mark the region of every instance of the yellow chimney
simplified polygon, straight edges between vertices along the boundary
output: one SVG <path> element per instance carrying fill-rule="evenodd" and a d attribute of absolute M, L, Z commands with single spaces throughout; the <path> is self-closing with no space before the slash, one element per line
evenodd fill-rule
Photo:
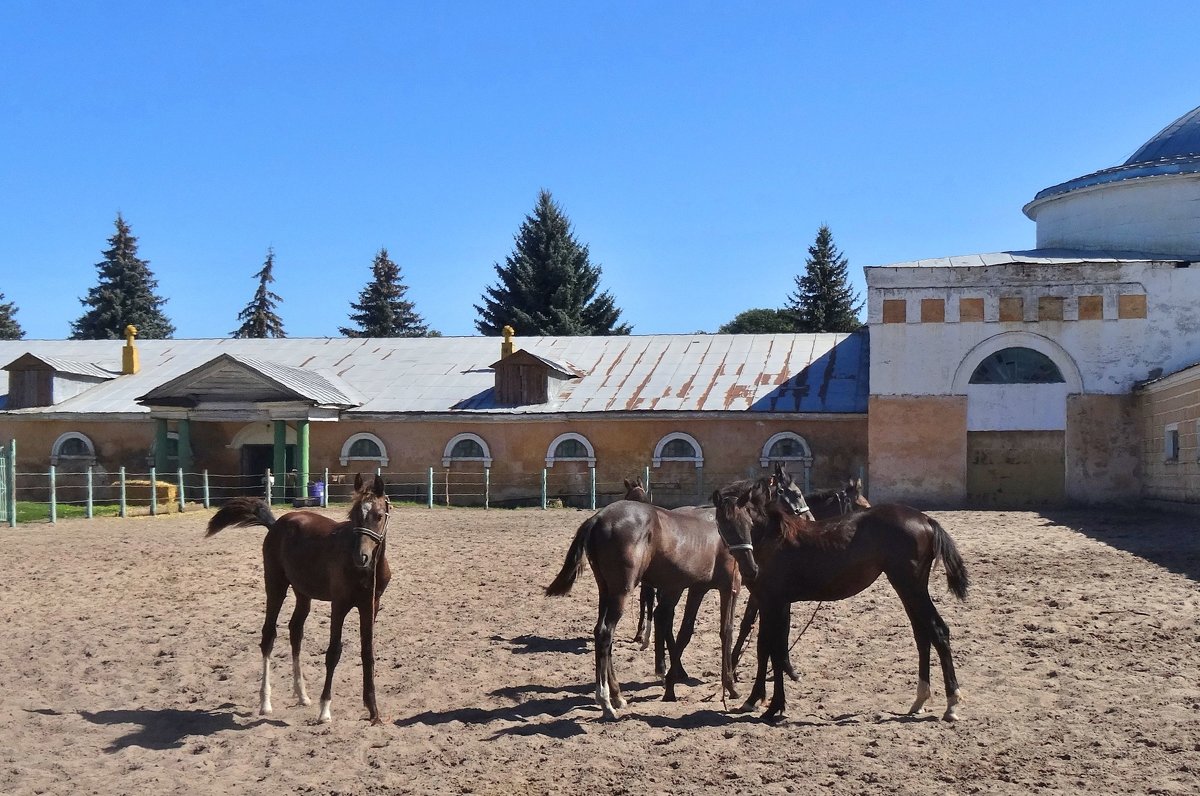
<path fill-rule="evenodd" d="M 501 348 L 501 358 L 506 357 L 514 352 L 515 348 L 513 338 L 515 331 L 512 326 L 506 325 L 501 329 L 504 336 Z"/>
<path fill-rule="evenodd" d="M 125 326 L 126 343 L 122 351 L 122 374 L 134 374 L 138 372 L 140 368 L 138 351 L 134 345 L 134 339 L 137 333 L 136 327 L 132 325 Z"/>

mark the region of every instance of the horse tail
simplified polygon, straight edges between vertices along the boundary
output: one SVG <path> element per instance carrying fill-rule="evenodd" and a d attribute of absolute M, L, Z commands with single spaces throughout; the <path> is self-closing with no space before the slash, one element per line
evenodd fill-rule
<path fill-rule="evenodd" d="M 215 534 L 226 527 L 241 527 L 255 525 L 260 525 L 272 530 L 277 521 L 268 504 L 260 498 L 244 497 L 237 497 L 226 502 L 210 520 L 207 527 L 206 538 Z"/>
<path fill-rule="evenodd" d="M 567 552 L 563 566 L 555 579 L 545 590 L 546 596 L 562 596 L 567 594 L 571 589 L 579 573 L 583 566 L 584 556 L 592 530 L 596 523 L 598 515 L 594 515 L 581 524 Z"/>
<path fill-rule="evenodd" d="M 933 518 L 927 518 L 934 531 L 934 548 L 935 558 L 941 558 L 946 571 L 947 582 L 950 589 L 960 600 L 966 600 L 970 581 L 964 562 L 959 553 L 953 540 L 945 529 Z"/>

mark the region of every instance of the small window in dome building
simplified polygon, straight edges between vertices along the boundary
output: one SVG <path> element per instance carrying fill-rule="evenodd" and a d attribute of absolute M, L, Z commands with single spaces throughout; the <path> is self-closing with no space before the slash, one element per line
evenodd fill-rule
<path fill-rule="evenodd" d="M 781 459 L 800 458 L 806 455 L 806 451 L 802 447 L 800 441 L 795 438 L 787 437 L 778 440 L 772 445 L 769 451 L 769 458 L 774 459 Z"/>
<path fill-rule="evenodd" d="M 351 446 L 349 452 L 349 456 L 353 458 L 378 458 L 382 455 L 378 445 L 374 440 L 364 438 L 355 441 Z"/>
<path fill-rule="evenodd" d="M 58 453 L 62 457 L 87 457 L 91 455 L 91 451 L 83 440 L 77 437 L 66 439 L 60 447 Z"/>
<path fill-rule="evenodd" d="M 450 458 L 458 459 L 475 458 L 484 458 L 484 453 L 483 448 L 477 440 L 467 438 L 459 440 L 454 446 L 451 451 Z"/>
<path fill-rule="evenodd" d="M 1011 347 L 994 353 L 985 358 L 976 368 L 969 380 L 969 384 L 1038 384 L 1061 383 L 1065 381 L 1058 367 L 1045 355 L 1032 349 L 1021 347 Z"/>
<path fill-rule="evenodd" d="M 682 439 L 673 439 L 665 445 L 662 450 L 662 458 L 677 458 L 688 459 L 695 458 L 697 454 L 695 448 L 689 441 Z"/>
<path fill-rule="evenodd" d="M 569 438 L 560 442 L 555 449 L 554 454 L 554 458 L 559 459 L 583 459 L 588 458 L 588 452 L 582 442 L 573 438 Z"/>

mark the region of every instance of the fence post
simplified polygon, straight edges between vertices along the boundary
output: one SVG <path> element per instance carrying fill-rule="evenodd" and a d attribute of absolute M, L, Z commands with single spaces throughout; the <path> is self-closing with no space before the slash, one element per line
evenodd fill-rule
<path fill-rule="evenodd" d="M 8 445 L 8 466 L 6 476 L 8 483 L 7 519 L 10 527 L 17 527 L 17 513 L 16 468 L 17 464 L 16 453 L 16 440 L 12 439 Z"/>
<path fill-rule="evenodd" d="M 126 471 L 124 466 L 121 466 L 119 472 L 119 480 L 120 484 L 119 495 L 119 516 L 123 518 L 127 516 L 127 500 L 126 477 Z"/>
<path fill-rule="evenodd" d="M 590 475 L 590 509 L 594 511 L 596 508 L 596 469 L 594 465 L 589 467 Z"/>
<path fill-rule="evenodd" d="M 265 498 L 268 505 L 272 505 L 272 488 L 273 482 L 272 471 L 268 468 L 265 475 Z"/>
<path fill-rule="evenodd" d="M 150 467 L 150 512 L 151 516 L 157 516 L 157 480 L 156 467 Z"/>
<path fill-rule="evenodd" d="M 541 507 L 544 511 L 547 507 L 547 469 L 543 468 L 541 472 Z"/>
<path fill-rule="evenodd" d="M 177 469 L 178 490 L 179 488 L 178 498 L 178 502 L 180 513 L 184 513 L 185 499 L 184 475 L 182 467 Z"/>
<path fill-rule="evenodd" d="M 93 468 L 90 464 L 87 470 L 86 493 L 86 517 L 91 520 L 94 516 L 93 472 Z"/>
<path fill-rule="evenodd" d="M 206 509 L 211 507 L 209 479 L 208 469 L 203 469 L 203 504 Z"/>
<path fill-rule="evenodd" d="M 650 482 L 650 467 L 645 465 L 644 470 L 643 487 L 648 498 L 652 498 Z"/>
<path fill-rule="evenodd" d="M 485 510 L 490 508 L 490 467 L 484 467 L 484 506 Z"/>
<path fill-rule="evenodd" d="M 428 508 L 432 508 L 434 499 L 434 470 L 431 465 L 428 470 L 428 499 L 427 504 Z"/>
<path fill-rule="evenodd" d="M 324 486 L 322 491 L 321 502 L 322 507 L 328 507 L 329 502 L 330 482 L 330 473 L 328 467 L 324 469 Z"/>
<path fill-rule="evenodd" d="M 56 469 L 54 465 L 51 465 L 49 471 L 49 508 L 50 516 L 49 518 L 51 523 L 56 523 L 56 511 L 57 507 L 56 502 Z"/>

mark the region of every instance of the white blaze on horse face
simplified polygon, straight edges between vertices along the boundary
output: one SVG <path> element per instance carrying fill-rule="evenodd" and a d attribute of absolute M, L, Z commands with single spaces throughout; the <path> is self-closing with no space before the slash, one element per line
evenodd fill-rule
<path fill-rule="evenodd" d="M 293 669 L 294 691 L 295 696 L 299 704 L 303 706 L 309 705 L 311 701 L 307 694 L 303 674 L 301 667 L 299 655 L 294 654 L 292 659 Z"/>
<path fill-rule="evenodd" d="M 270 659 L 269 655 L 264 655 L 262 661 L 262 675 L 260 691 L 260 715 L 267 715 L 272 714 L 270 678 Z"/>

